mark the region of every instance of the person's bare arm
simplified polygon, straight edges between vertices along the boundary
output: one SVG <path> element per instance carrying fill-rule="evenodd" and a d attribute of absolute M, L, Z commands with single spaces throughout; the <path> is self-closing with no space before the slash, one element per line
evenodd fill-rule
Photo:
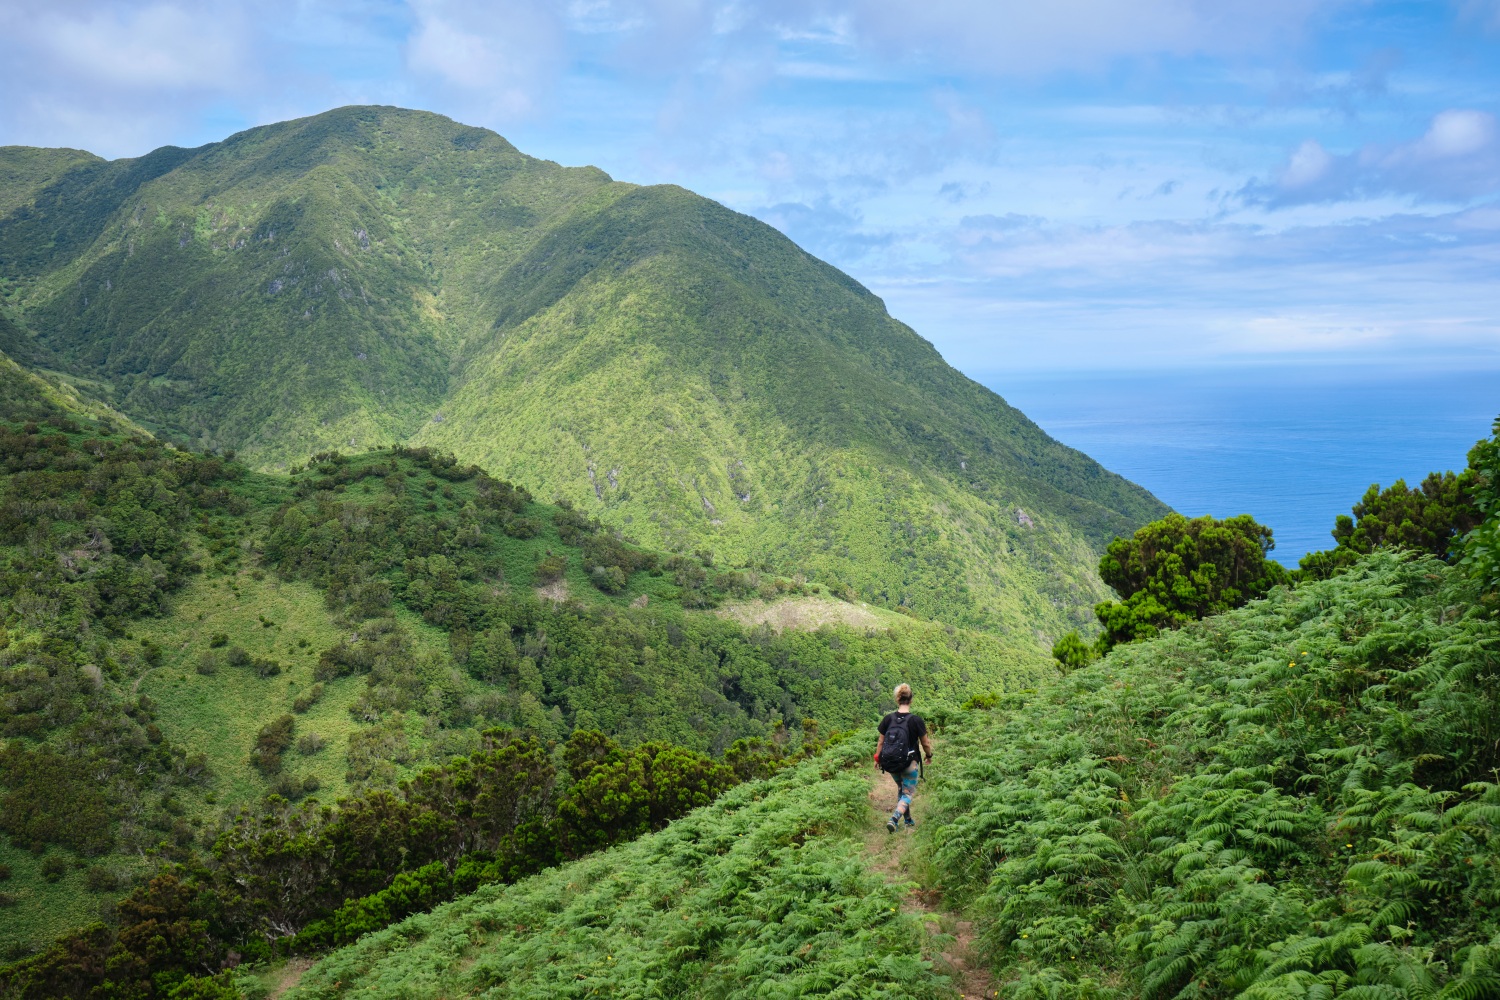
<path fill-rule="evenodd" d="M 930 762 L 933 754 L 931 741 L 928 735 L 924 732 L 920 740 L 921 745 L 923 749 L 926 761 Z"/>
<path fill-rule="evenodd" d="M 883 748 L 883 745 L 885 736 L 882 732 L 879 736 L 874 756 L 877 768 L 879 766 L 878 761 L 880 753 Z"/>

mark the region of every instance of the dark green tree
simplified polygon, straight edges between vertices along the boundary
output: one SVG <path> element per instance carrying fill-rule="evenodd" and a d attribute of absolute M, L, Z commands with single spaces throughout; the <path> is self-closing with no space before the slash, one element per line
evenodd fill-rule
<path fill-rule="evenodd" d="M 295 724 L 294 717 L 289 714 L 284 714 L 259 729 L 250 757 L 251 764 L 265 776 L 269 777 L 281 773 L 284 752 L 292 745 Z"/>
<path fill-rule="evenodd" d="M 1465 534 L 1479 524 L 1482 516 L 1475 504 L 1474 492 L 1480 480 L 1472 467 L 1460 473 L 1429 473 L 1418 489 L 1410 489 L 1402 479 L 1383 490 L 1373 483 L 1348 515 L 1338 515 L 1332 534 L 1337 544 L 1333 549 L 1309 553 L 1300 560 L 1301 573 L 1313 579 L 1327 579 L 1379 547 L 1397 547 L 1431 554 L 1447 559 Z"/>
<path fill-rule="evenodd" d="M 1064 673 L 1080 668 L 1095 658 L 1096 651 L 1086 643 L 1076 631 L 1065 634 L 1054 645 L 1052 651 L 1055 662 Z"/>
<path fill-rule="evenodd" d="M 1476 513 L 1482 520 L 1472 528 L 1462 540 L 1460 547 L 1460 564 L 1488 590 L 1500 589 L 1500 417 L 1493 424 L 1491 439 L 1479 441 L 1468 454 L 1469 465 L 1475 476 L 1475 484 L 1472 492 Z"/>
<path fill-rule="evenodd" d="M 557 805 L 565 851 L 573 858 L 664 827 L 671 821 L 710 801 L 737 782 L 730 767 L 697 753 L 665 743 L 647 743 L 626 753 L 619 752 L 610 741 L 594 741 L 574 756 L 583 775 Z"/>
<path fill-rule="evenodd" d="M 1219 520 L 1208 515 L 1190 520 L 1176 513 L 1140 528 L 1131 538 L 1112 541 L 1100 563 L 1100 575 L 1123 599 L 1099 603 L 1094 610 L 1104 628 L 1098 646 L 1102 653 L 1119 643 L 1154 637 L 1162 631 L 1240 606 L 1267 593 L 1274 586 L 1288 582 L 1287 572 L 1267 556 L 1274 547 L 1271 529 L 1244 515 Z"/>

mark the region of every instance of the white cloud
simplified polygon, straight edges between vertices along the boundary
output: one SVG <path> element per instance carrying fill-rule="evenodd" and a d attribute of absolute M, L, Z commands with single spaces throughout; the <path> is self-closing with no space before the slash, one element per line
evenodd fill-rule
<path fill-rule="evenodd" d="M 77 11 L 53 6 L 13 9 L 9 28 L 22 31 L 59 69 L 109 85 L 141 89 L 191 87 L 222 90 L 235 75 L 244 71 L 242 11 L 229 7 L 220 18 L 204 19 L 191 8 L 168 3 L 152 3 L 141 6 Z"/>
<path fill-rule="evenodd" d="M 259 24 L 281 20 L 283 3 L 273 0 L 252 12 L 240 2 L 220 3 L 209 17 L 199 5 L 159 0 L 110 3 L 49 3 L 23 0 L 0 4 L 0 90 L 7 96 L 0 104 L 0 126 L 17 140 L 44 143 L 70 141 L 105 153 L 142 152 L 141 143 L 230 95 L 267 85 L 258 54 Z"/>
<path fill-rule="evenodd" d="M 1334 165 L 1334 158 L 1315 140 L 1305 140 L 1292 155 L 1278 182 L 1282 188 L 1294 191 L 1305 189 L 1326 177 Z"/>
<path fill-rule="evenodd" d="M 1426 134 L 1408 147 L 1400 148 L 1391 155 L 1394 160 L 1406 159 L 1417 162 L 1430 162 L 1471 155 L 1495 146 L 1497 135 L 1496 118 L 1491 114 L 1470 110 L 1446 110 L 1436 116 Z"/>
<path fill-rule="evenodd" d="M 1343 156 L 1330 153 L 1317 140 L 1307 139 L 1294 151 L 1274 181 L 1249 183 L 1240 193 L 1248 203 L 1276 207 L 1300 204 L 1361 199 L 1386 194 L 1408 195 L 1424 201 L 1462 202 L 1500 192 L 1500 124 L 1492 113 L 1475 110 L 1450 108 L 1435 115 L 1423 135 L 1406 143 L 1370 144 Z"/>
<path fill-rule="evenodd" d="M 498 3 L 479 0 L 410 0 L 416 26 L 407 44 L 407 65 L 416 73 L 434 78 L 461 95 L 461 100 L 502 116 L 524 115 L 536 109 L 563 67 L 565 51 L 564 26 L 557 8 L 540 0 L 507 0 Z"/>

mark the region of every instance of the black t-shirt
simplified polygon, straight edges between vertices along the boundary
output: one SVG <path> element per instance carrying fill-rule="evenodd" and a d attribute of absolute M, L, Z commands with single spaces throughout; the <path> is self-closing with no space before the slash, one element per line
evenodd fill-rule
<path fill-rule="evenodd" d="M 892 712 L 883 717 L 878 727 L 878 731 L 882 736 L 886 734 L 893 718 L 899 714 L 906 714 L 908 719 L 906 727 L 911 743 L 910 750 L 920 750 L 920 741 L 927 733 L 925 722 L 922 717 L 913 713 L 900 713 Z"/>

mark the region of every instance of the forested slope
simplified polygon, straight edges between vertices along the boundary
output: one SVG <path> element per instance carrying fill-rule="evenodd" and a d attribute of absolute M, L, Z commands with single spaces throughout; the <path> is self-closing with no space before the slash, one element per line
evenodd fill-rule
<path fill-rule="evenodd" d="M 1001 995 L 1013 997 L 1485 997 L 1500 991 L 1500 792 L 1495 785 L 1500 624 L 1467 578 L 1434 560 L 1381 551 L 1334 580 L 1305 585 L 1148 642 L 1118 647 L 1099 663 L 1032 692 L 979 700 L 944 729 L 918 810 L 920 856 L 950 906 L 971 906 Z M 848 862 L 865 782 L 844 769 L 868 765 L 862 740 L 765 784 L 751 786 L 647 839 L 504 891 L 488 891 L 371 937 L 322 961 L 294 995 L 302 997 L 441 995 L 926 995 L 940 987 L 896 958 L 932 953 L 933 944 L 894 911 L 898 901 Z"/>
<path fill-rule="evenodd" d="M 1041 653 L 1048 637 L 1087 622 L 1087 607 L 1106 594 L 1091 569 L 1099 547 L 1166 511 L 1153 497 L 1050 438 L 995 394 L 963 377 L 857 282 L 804 252 L 770 227 L 678 188 L 617 183 L 595 168 L 566 168 L 523 155 L 498 135 L 425 113 L 390 108 L 350 108 L 246 131 L 195 150 L 165 148 L 135 159 L 106 161 L 68 150 L 0 149 L 0 175 L 9 181 L 0 221 L 0 347 L 27 364 L 67 371 L 152 430 L 197 449 L 237 449 L 254 469 L 282 470 L 328 449 L 363 450 L 391 443 L 433 444 L 551 500 L 562 496 L 663 551 L 710 549 L 731 562 L 768 563 L 880 604 L 1005 633 L 1011 645 Z"/>
<path fill-rule="evenodd" d="M 17 956 L 80 924 L 166 863 L 187 863 L 214 850 L 228 818 L 274 794 L 283 804 L 389 795 L 418 774 L 517 740 L 538 740 L 543 770 L 566 777 L 538 800 L 537 822 L 549 822 L 571 778 L 546 747 L 577 732 L 601 731 L 623 747 L 620 767 L 654 766 L 631 752 L 654 742 L 694 774 L 730 765 L 736 782 L 879 710 L 891 686 L 918 665 L 933 689 L 955 700 L 992 684 L 1025 684 L 1039 667 L 991 636 L 887 614 L 877 627 L 827 626 L 813 633 L 745 627 L 712 611 L 726 599 L 794 600 L 823 588 L 704 555 L 663 554 L 631 543 L 574 508 L 537 503 L 526 491 L 428 449 L 393 449 L 349 457 L 330 453 L 287 476 L 254 473 L 230 457 L 188 453 L 143 435 L 105 409 L 0 359 L 0 557 L 0 909 L 0 947 Z M 666 822 L 680 804 L 597 820 L 603 842 Z M 354 894 L 380 891 L 406 869 L 399 864 L 349 879 Z M 249 918 L 226 925 L 227 947 L 257 940 L 264 928 Z M 302 907 L 304 922 L 337 909 L 341 896 Z M 586 851 L 596 833 L 574 833 Z M 526 864 L 551 864 L 543 851 Z"/>

